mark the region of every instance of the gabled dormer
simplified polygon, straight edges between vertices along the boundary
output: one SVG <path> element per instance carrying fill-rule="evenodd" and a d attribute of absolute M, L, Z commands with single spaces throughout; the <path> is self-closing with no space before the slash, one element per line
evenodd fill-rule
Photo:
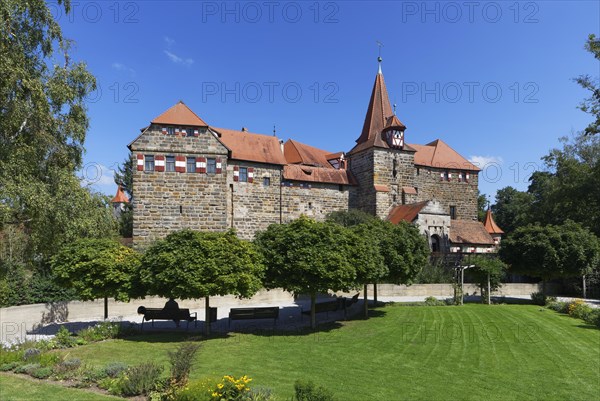
<path fill-rule="evenodd" d="M 186 105 L 181 100 L 179 102 L 151 121 L 151 124 L 155 125 L 163 134 L 168 135 L 195 136 L 199 136 L 200 132 L 208 127 L 208 124 L 205 122 Z"/>

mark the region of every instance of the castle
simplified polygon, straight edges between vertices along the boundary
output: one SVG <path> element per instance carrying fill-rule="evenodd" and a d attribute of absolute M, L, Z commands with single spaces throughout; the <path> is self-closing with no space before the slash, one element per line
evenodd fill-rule
<path fill-rule="evenodd" d="M 354 147 L 348 152 L 329 152 L 291 139 L 284 143 L 275 136 L 252 133 L 244 128 L 238 130 L 212 127 L 181 101 L 154 119 L 128 146 L 138 163 L 133 176 L 134 199 L 133 236 L 134 246 L 142 248 L 173 231 L 187 228 L 197 230 L 222 231 L 233 227 L 241 238 L 251 239 L 255 233 L 274 223 L 285 223 L 304 215 L 321 220 L 332 211 L 358 209 L 395 223 L 404 220 L 414 223 L 428 239 L 432 250 L 442 252 L 492 252 L 502 232 L 491 219 L 484 225 L 477 221 L 478 174 L 480 170 L 439 138 L 425 145 L 410 144 L 405 141 L 405 126 L 392 110 L 380 65 L 374 84 L 363 127 Z"/>

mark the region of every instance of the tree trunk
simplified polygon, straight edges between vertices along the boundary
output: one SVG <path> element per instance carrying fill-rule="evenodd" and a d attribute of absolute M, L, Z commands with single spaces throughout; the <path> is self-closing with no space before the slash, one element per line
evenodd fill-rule
<path fill-rule="evenodd" d="M 373 285 L 374 289 L 373 293 L 374 301 L 374 307 L 377 307 L 377 283 L 374 283 Z"/>
<path fill-rule="evenodd" d="M 108 297 L 104 297 L 104 320 L 107 320 L 108 318 Z"/>
<path fill-rule="evenodd" d="M 460 293 L 460 305 L 463 305 L 464 303 L 464 269 L 465 268 L 461 267 L 461 274 Z"/>
<path fill-rule="evenodd" d="M 314 329 L 316 328 L 316 293 L 312 292 L 314 293 L 311 293 L 311 328 Z"/>
<path fill-rule="evenodd" d="M 487 278 L 487 304 L 490 305 L 491 303 L 491 288 L 490 277 L 490 273 L 488 273 Z"/>
<path fill-rule="evenodd" d="M 367 319 L 368 319 L 369 310 L 368 307 L 368 298 L 367 293 L 368 285 L 366 284 L 364 284 L 364 318 Z"/>
<path fill-rule="evenodd" d="M 583 299 L 587 299 L 587 294 L 586 281 L 586 277 L 585 273 L 582 277 L 582 283 Z"/>
<path fill-rule="evenodd" d="M 542 281 L 542 294 L 544 297 L 545 299 L 546 295 L 546 281 L 544 278 Z"/>
<path fill-rule="evenodd" d="M 205 297 L 205 334 L 207 337 L 210 336 L 211 330 L 210 309 L 209 296 Z"/>

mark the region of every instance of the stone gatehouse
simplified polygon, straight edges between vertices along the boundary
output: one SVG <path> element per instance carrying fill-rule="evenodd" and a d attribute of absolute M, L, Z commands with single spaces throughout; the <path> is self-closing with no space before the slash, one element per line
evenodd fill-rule
<path fill-rule="evenodd" d="M 331 211 L 357 209 L 394 221 L 407 220 L 415 223 L 430 240 L 433 248 L 449 250 L 453 221 L 475 221 L 477 217 L 478 169 L 439 138 L 423 146 L 405 142 L 405 126 L 392 110 L 380 67 L 375 80 L 362 131 L 353 148 L 348 152 L 322 150 L 291 139 L 284 143 L 275 136 L 215 127 L 207 123 L 181 101 L 154 119 L 128 146 L 138 163 L 133 175 L 134 197 L 133 240 L 136 247 L 142 248 L 173 231 L 185 228 L 200 230 L 219 231 L 234 228 L 240 237 L 249 239 L 272 223 L 286 223 L 303 215 L 322 220 Z M 426 214 L 435 212 L 436 218 L 418 217 L 421 211 Z M 483 239 L 492 247 L 494 242 L 489 235 Z"/>

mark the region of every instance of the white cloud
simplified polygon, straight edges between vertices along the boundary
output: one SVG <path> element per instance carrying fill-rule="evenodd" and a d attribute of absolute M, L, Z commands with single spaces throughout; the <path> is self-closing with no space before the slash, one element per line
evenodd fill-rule
<path fill-rule="evenodd" d="M 189 66 L 194 63 L 194 60 L 190 58 L 185 58 L 180 57 L 173 53 L 167 50 L 164 50 L 164 52 L 173 63 L 182 65 Z"/>
<path fill-rule="evenodd" d="M 117 62 L 113 62 L 111 66 L 114 70 L 127 72 L 128 73 L 132 76 L 135 76 L 136 72 L 135 70 L 121 63 Z"/>
<path fill-rule="evenodd" d="M 480 156 L 474 155 L 469 158 L 469 161 L 478 167 L 482 169 L 491 164 L 502 165 L 503 161 L 502 157 L 496 156 Z"/>
<path fill-rule="evenodd" d="M 116 186 L 114 181 L 115 169 L 106 166 L 100 163 L 91 162 L 84 165 L 79 174 L 82 186 L 91 186 L 95 189 L 107 194 L 114 194 Z"/>
<path fill-rule="evenodd" d="M 165 35 L 164 40 L 168 48 L 175 44 L 175 40 Z"/>

